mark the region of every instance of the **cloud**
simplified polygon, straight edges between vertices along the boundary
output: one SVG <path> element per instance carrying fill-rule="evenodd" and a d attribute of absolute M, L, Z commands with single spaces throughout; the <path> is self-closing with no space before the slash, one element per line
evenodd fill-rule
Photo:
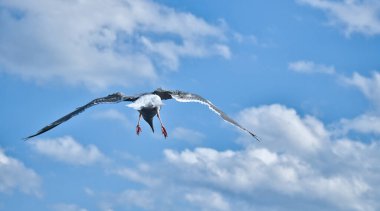
<path fill-rule="evenodd" d="M 59 203 L 61 204 L 56 204 L 52 206 L 52 209 L 55 211 L 87 211 L 87 209 L 83 208 L 82 208 L 79 206 L 75 204 Z"/>
<path fill-rule="evenodd" d="M 264 140 L 267 147 L 293 152 L 297 154 L 309 154 L 321 150 L 324 141 L 326 141 L 329 137 L 328 131 L 327 131 L 322 122 L 311 116 L 300 117 L 294 109 L 290 109 L 282 105 L 274 104 L 255 108 L 255 107 L 246 109 L 241 112 L 238 118 L 242 124 L 250 128 Z M 276 131 L 272 129 L 276 127 Z"/>
<path fill-rule="evenodd" d="M 327 148 L 317 156 L 309 158 L 279 151 L 270 150 L 266 148 L 251 146 L 241 150 L 217 150 L 209 148 L 197 148 L 193 150 L 174 151 L 170 149 L 164 150 L 166 165 L 151 165 L 156 170 L 149 173 L 157 178 L 161 182 L 153 186 L 148 185 L 141 190 L 133 190 L 129 189 L 113 196 L 109 201 L 108 206 L 113 207 L 122 206 L 124 202 L 131 205 L 150 210 L 156 207 L 175 209 L 179 207 L 187 207 L 189 211 L 193 209 L 208 210 L 250 210 L 254 209 L 267 210 L 292 210 L 296 204 L 296 208 L 309 208 L 309 210 L 318 210 L 322 209 L 333 210 L 376 210 L 380 205 L 376 202 L 380 192 L 374 189 L 380 182 L 377 176 L 379 172 L 374 167 L 378 165 L 380 161 L 376 156 L 380 151 L 379 143 L 364 144 L 350 140 L 338 140 L 334 142 L 329 142 Z M 131 196 L 138 196 L 139 201 L 144 201 L 144 203 L 130 202 L 135 197 Z M 170 203 L 162 198 L 171 198 Z M 269 202 L 264 199 L 268 197 L 272 198 Z"/>
<path fill-rule="evenodd" d="M 120 168 L 115 174 L 142 185 L 135 189 L 129 188 L 102 200 L 104 208 L 111 209 L 125 206 L 153 210 L 158 207 L 167 210 L 176 210 L 180 208 L 187 210 L 320 210 L 379 210 L 380 204 L 377 200 L 380 196 L 380 191 L 373 187 L 380 186 L 379 169 L 380 159 L 378 155 L 380 151 L 380 142 L 375 140 L 364 143 L 351 139 L 347 133 L 339 137 L 334 136 L 335 129 L 324 125 L 321 121 L 310 115 L 301 116 L 294 109 L 278 104 L 256 107 L 246 108 L 238 115 L 238 119 L 249 128 L 253 129 L 261 136 L 263 141 L 259 143 L 250 141 L 240 149 L 219 150 L 201 147 L 180 150 L 164 149 L 164 160 L 147 164 L 141 163 L 136 167 Z M 242 135 L 238 140 L 244 140 L 250 138 Z"/>
<path fill-rule="evenodd" d="M 73 138 L 69 136 L 65 136 L 65 137 L 53 139 L 39 140 L 32 142 L 31 143 L 32 148 L 37 152 L 44 155 L 63 162 L 70 164 L 79 165 L 90 165 L 95 163 L 104 162 L 108 159 L 99 151 L 97 147 L 93 145 L 83 146 L 76 142 Z"/>
<path fill-rule="evenodd" d="M 356 72 L 351 76 L 353 77 L 342 77 L 342 80 L 347 84 L 353 86 L 357 88 L 371 101 L 379 108 L 380 108 L 380 73 L 376 71 L 372 73 L 372 77 L 366 77 Z"/>
<path fill-rule="evenodd" d="M 376 35 L 380 34 L 380 2 L 375 0 L 341 0 L 337 1 L 327 0 L 296 0 L 299 2 L 313 7 L 319 9 L 326 11 L 328 13 L 331 24 L 341 26 L 342 26 L 347 36 L 355 32 L 360 33 L 367 35 Z"/>
<path fill-rule="evenodd" d="M 343 119 L 339 122 L 338 127 L 339 133 L 343 133 L 346 134 L 351 131 L 353 131 L 365 134 L 375 134 L 380 135 L 380 117 L 376 115 L 370 114 L 363 114 L 351 119 Z"/>
<path fill-rule="evenodd" d="M 94 114 L 94 117 L 98 119 L 113 120 L 118 122 L 128 128 L 132 128 L 132 126 L 138 122 L 132 123 L 130 119 L 127 118 L 125 114 L 115 109 L 107 109 L 109 110 L 100 111 Z M 137 117 L 136 118 L 137 120 Z"/>
<path fill-rule="evenodd" d="M 182 140 L 195 144 L 201 142 L 205 137 L 205 135 L 203 133 L 186 128 L 180 127 L 176 127 L 171 133 L 172 138 Z"/>
<path fill-rule="evenodd" d="M 380 172 L 375 166 L 380 165 L 380 160 L 376 154 L 380 152 L 380 145 L 378 141 L 367 144 L 351 140 L 347 136 L 343 139 L 332 139 L 331 134 L 335 131 L 327 130 L 323 123 L 311 116 L 301 117 L 294 110 L 277 104 L 254 108 L 247 108 L 242 111 L 239 119 L 247 126 L 256 130 L 263 138 L 263 142 L 258 144 L 249 144 L 242 150 L 217 150 L 209 148 L 197 148 L 190 150 L 177 151 L 169 149 L 164 151 L 165 157 L 169 165 L 175 169 L 170 172 L 178 172 L 172 180 L 182 184 L 187 184 L 194 188 L 206 188 L 210 191 L 214 191 L 225 198 L 232 210 L 238 209 L 243 210 L 259 209 L 292 210 L 295 203 L 300 205 L 299 209 L 307 208 L 313 210 L 325 209 L 336 210 L 375 210 L 380 206 L 375 199 L 380 196 L 380 192 L 372 188 L 379 186 L 380 180 L 375 176 Z M 257 198 L 269 197 L 273 200 L 269 203 L 263 202 Z M 286 204 L 282 203 L 286 199 Z"/>
<path fill-rule="evenodd" d="M 178 11 L 171 8 L 149 0 L 136 1 L 132 0 L 56 1 L 39 0 L 32 2 L 17 0 L 5 0 L 0 3 L 0 25 L 0 66 L 3 71 L 40 82 L 55 81 L 59 80 L 69 84 L 83 84 L 91 88 L 101 88 L 112 85 L 126 86 L 146 82 L 154 82 L 160 74 L 156 67 L 163 65 L 167 69 L 177 69 L 181 58 L 188 57 L 202 58 L 215 55 L 230 58 L 229 47 L 223 43 L 226 38 L 225 33 L 221 27 L 208 23 L 190 13 Z"/>
<path fill-rule="evenodd" d="M 138 190 L 128 189 L 116 194 L 108 194 L 108 197 L 102 199 L 100 203 L 100 210 L 108 211 L 117 210 L 126 210 L 124 209 L 131 210 L 163 210 L 162 207 L 155 206 L 155 200 L 157 200 L 156 196 L 160 197 L 162 201 L 172 200 L 173 199 L 168 199 L 159 194 L 155 195 L 149 190 Z"/>
<path fill-rule="evenodd" d="M 164 160 L 147 163 L 132 159 L 136 166 L 122 166 L 108 165 L 103 170 L 137 184 L 117 193 L 101 193 L 91 190 L 88 194 L 99 199 L 99 206 L 105 210 L 123 208 L 153 210 L 158 207 L 167 210 L 174 210 L 184 207 L 189 210 L 298 210 L 377 210 L 380 206 L 377 200 L 380 196 L 380 191 L 375 188 L 380 185 L 379 173 L 379 164 L 380 142 L 375 139 L 365 143 L 353 140 L 348 132 L 335 137 L 335 128 L 329 127 L 315 117 L 308 115 L 301 115 L 294 109 L 278 104 L 247 108 L 241 111 L 237 118 L 240 122 L 260 135 L 263 141 L 259 143 L 247 141 L 241 149 L 219 150 L 201 147 L 181 150 L 164 149 Z M 62 161 L 75 164 L 73 160 L 80 160 L 82 165 L 99 162 L 105 158 L 94 146 L 82 146 L 69 137 L 58 139 L 38 141 L 34 147 L 36 151 Z M 374 118 L 368 113 L 353 119 L 338 122 L 340 128 L 368 133 L 378 133 L 375 126 L 367 128 L 369 122 Z M 118 119 L 114 112 L 106 112 L 107 116 Z M 238 141 L 244 141 L 250 138 L 242 135 Z M 46 145 L 37 149 L 37 145 L 46 143 Z M 72 160 L 64 160 L 69 157 L 76 158 Z M 271 201 L 265 201 L 269 196 Z"/>
<path fill-rule="evenodd" d="M 191 203 L 196 204 L 198 205 L 200 209 L 205 210 L 230 210 L 230 206 L 229 205 L 223 197 L 222 195 L 216 192 L 201 190 L 203 191 L 198 190 L 193 192 L 185 194 L 185 199 Z"/>
<path fill-rule="evenodd" d="M 316 118 L 308 115 L 301 116 L 293 109 L 280 104 L 269 105 L 249 108 L 242 110 L 238 117 L 246 126 L 253 129 L 262 136 L 263 142 L 255 143 L 250 142 L 243 149 L 225 150 L 219 150 L 208 148 L 201 148 L 178 150 L 168 149 L 164 150 L 164 161 L 149 163 L 143 163 L 138 161 L 136 167 L 122 167 L 116 168 L 109 165 L 105 170 L 133 182 L 139 184 L 138 188 L 129 188 L 117 193 L 98 194 L 91 189 L 91 196 L 99 198 L 99 206 L 105 210 L 110 210 L 122 208 L 153 210 L 158 207 L 171 210 L 186 207 L 186 210 L 292 210 L 297 209 L 320 210 L 377 210 L 380 206 L 377 200 L 380 196 L 380 192 L 376 188 L 380 183 L 378 166 L 380 162 L 378 155 L 380 151 L 380 145 L 378 141 L 364 143 L 352 140 L 346 133 L 343 137 L 336 138 L 332 135 L 333 131 Z M 91 151 L 89 147 L 83 147 L 76 143 L 84 153 Z M 244 135 L 239 139 L 247 139 Z M 271 201 L 265 201 L 269 196 Z"/>
<path fill-rule="evenodd" d="M 26 167 L 23 163 L 16 159 L 11 157 L 7 156 L 1 148 L 0 150 L 0 192 L 10 192 L 15 189 L 28 194 L 32 194 L 37 196 L 41 196 L 40 187 L 41 183 L 41 179 L 35 171 Z"/>
<path fill-rule="evenodd" d="M 184 41 L 182 45 L 175 44 L 175 41 L 165 41 L 153 42 L 146 37 L 142 37 L 141 41 L 149 52 L 157 55 L 162 59 L 161 64 L 171 69 L 177 69 L 179 65 L 179 61 L 180 57 L 193 57 L 200 58 L 213 55 L 218 55 L 223 57 L 227 59 L 231 57 L 231 53 L 229 49 L 226 45 L 220 44 L 213 44 L 209 46 L 200 46 L 192 41 Z"/>
<path fill-rule="evenodd" d="M 293 71 L 301 73 L 316 73 L 333 74 L 336 72 L 335 68 L 332 66 L 328 66 L 321 64 L 317 64 L 312 61 L 303 60 L 299 60 L 299 61 L 292 62 L 288 64 L 288 68 Z"/>
<path fill-rule="evenodd" d="M 146 172 L 146 169 L 142 168 L 136 170 L 132 168 L 124 167 L 120 168 L 118 168 L 114 170 L 113 169 L 113 173 L 120 176 L 128 179 L 129 180 L 134 182 L 143 184 L 147 186 L 154 186 L 159 184 L 157 183 L 161 182 L 159 180 L 154 178 L 155 177 L 146 176 L 148 172 Z"/>
<path fill-rule="evenodd" d="M 274 152 L 264 148 L 256 148 L 252 147 L 239 151 L 219 151 L 207 148 L 198 148 L 193 151 L 187 150 L 180 152 L 176 152 L 172 150 L 166 150 L 165 155 L 168 161 L 176 168 L 175 172 L 180 172 L 177 176 L 181 178 L 181 183 L 191 184 L 195 187 L 207 187 L 227 197 L 234 194 L 237 198 L 241 198 L 241 203 L 249 203 L 253 206 L 260 201 L 256 197 L 260 196 L 265 198 L 266 194 L 270 195 L 274 202 L 283 199 L 288 201 L 288 205 L 292 204 L 291 200 L 300 200 L 300 196 L 305 201 L 316 199 L 322 201 L 322 204 L 342 209 L 367 210 L 374 210 L 366 199 L 366 195 L 372 192 L 370 186 L 365 179 L 361 178 L 362 175 L 349 176 L 336 172 L 330 172 L 323 175 L 321 167 L 297 157 L 286 153 Z M 291 209 L 285 204 L 281 204 L 285 207 L 276 207 L 275 203 L 266 204 L 267 208 L 278 208 L 275 210 L 286 210 Z M 237 207 L 239 203 L 230 205 Z M 347 201 L 344 205 L 340 201 Z"/>

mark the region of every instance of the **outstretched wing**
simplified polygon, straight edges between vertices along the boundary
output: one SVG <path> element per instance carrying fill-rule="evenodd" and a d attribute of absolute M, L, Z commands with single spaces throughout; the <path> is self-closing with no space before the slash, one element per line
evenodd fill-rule
<path fill-rule="evenodd" d="M 174 99 L 179 102 L 195 102 L 200 103 L 206 105 L 213 111 L 217 114 L 224 120 L 229 123 L 247 132 L 251 135 L 257 140 L 260 141 L 258 137 L 252 132 L 242 126 L 223 112 L 208 100 L 196 94 L 181 91 L 175 90 L 176 91 L 164 90 L 160 88 L 153 92 L 153 94 L 156 94 L 160 96 L 162 100 L 173 99 Z"/>
<path fill-rule="evenodd" d="M 139 97 L 137 96 L 127 96 L 119 92 L 113 94 L 111 94 L 105 97 L 95 99 L 83 106 L 79 107 L 74 111 L 68 114 L 48 125 L 41 129 L 36 133 L 32 135 L 25 138 L 25 140 L 26 140 L 39 135 L 48 131 L 66 121 L 77 115 L 87 109 L 93 106 L 98 104 L 109 103 L 118 103 L 124 101 L 134 101 Z"/>

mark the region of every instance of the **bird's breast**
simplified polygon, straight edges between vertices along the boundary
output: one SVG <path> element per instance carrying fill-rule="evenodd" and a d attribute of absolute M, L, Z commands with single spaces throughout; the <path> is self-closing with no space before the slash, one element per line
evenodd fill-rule
<path fill-rule="evenodd" d="M 157 95 L 153 94 L 147 94 L 141 96 L 135 101 L 133 103 L 126 105 L 129 107 L 133 108 L 137 110 L 140 110 L 144 108 L 155 108 L 159 107 L 163 105 L 161 98 Z"/>

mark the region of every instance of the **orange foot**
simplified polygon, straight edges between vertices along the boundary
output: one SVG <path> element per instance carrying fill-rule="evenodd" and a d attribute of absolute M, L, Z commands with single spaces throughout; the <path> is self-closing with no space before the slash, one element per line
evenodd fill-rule
<path fill-rule="evenodd" d="M 136 134 L 139 135 L 140 134 L 142 130 L 140 126 L 138 124 L 136 127 Z"/>
<path fill-rule="evenodd" d="M 162 126 L 161 129 L 162 129 L 162 133 L 166 139 L 168 136 L 167 132 L 165 128 L 165 127 Z"/>

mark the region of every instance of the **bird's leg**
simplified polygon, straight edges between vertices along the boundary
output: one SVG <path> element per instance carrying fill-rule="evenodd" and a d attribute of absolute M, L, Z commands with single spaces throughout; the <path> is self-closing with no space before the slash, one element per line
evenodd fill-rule
<path fill-rule="evenodd" d="M 165 127 L 164 127 L 160 117 L 159 110 L 157 113 L 157 116 L 160 122 L 161 126 L 162 134 L 163 134 L 166 139 L 168 135 L 166 130 Z"/>
<path fill-rule="evenodd" d="M 138 122 L 136 128 L 136 132 L 138 136 L 142 130 L 140 126 L 140 120 L 142 116 L 142 115 L 140 112 Z"/>

